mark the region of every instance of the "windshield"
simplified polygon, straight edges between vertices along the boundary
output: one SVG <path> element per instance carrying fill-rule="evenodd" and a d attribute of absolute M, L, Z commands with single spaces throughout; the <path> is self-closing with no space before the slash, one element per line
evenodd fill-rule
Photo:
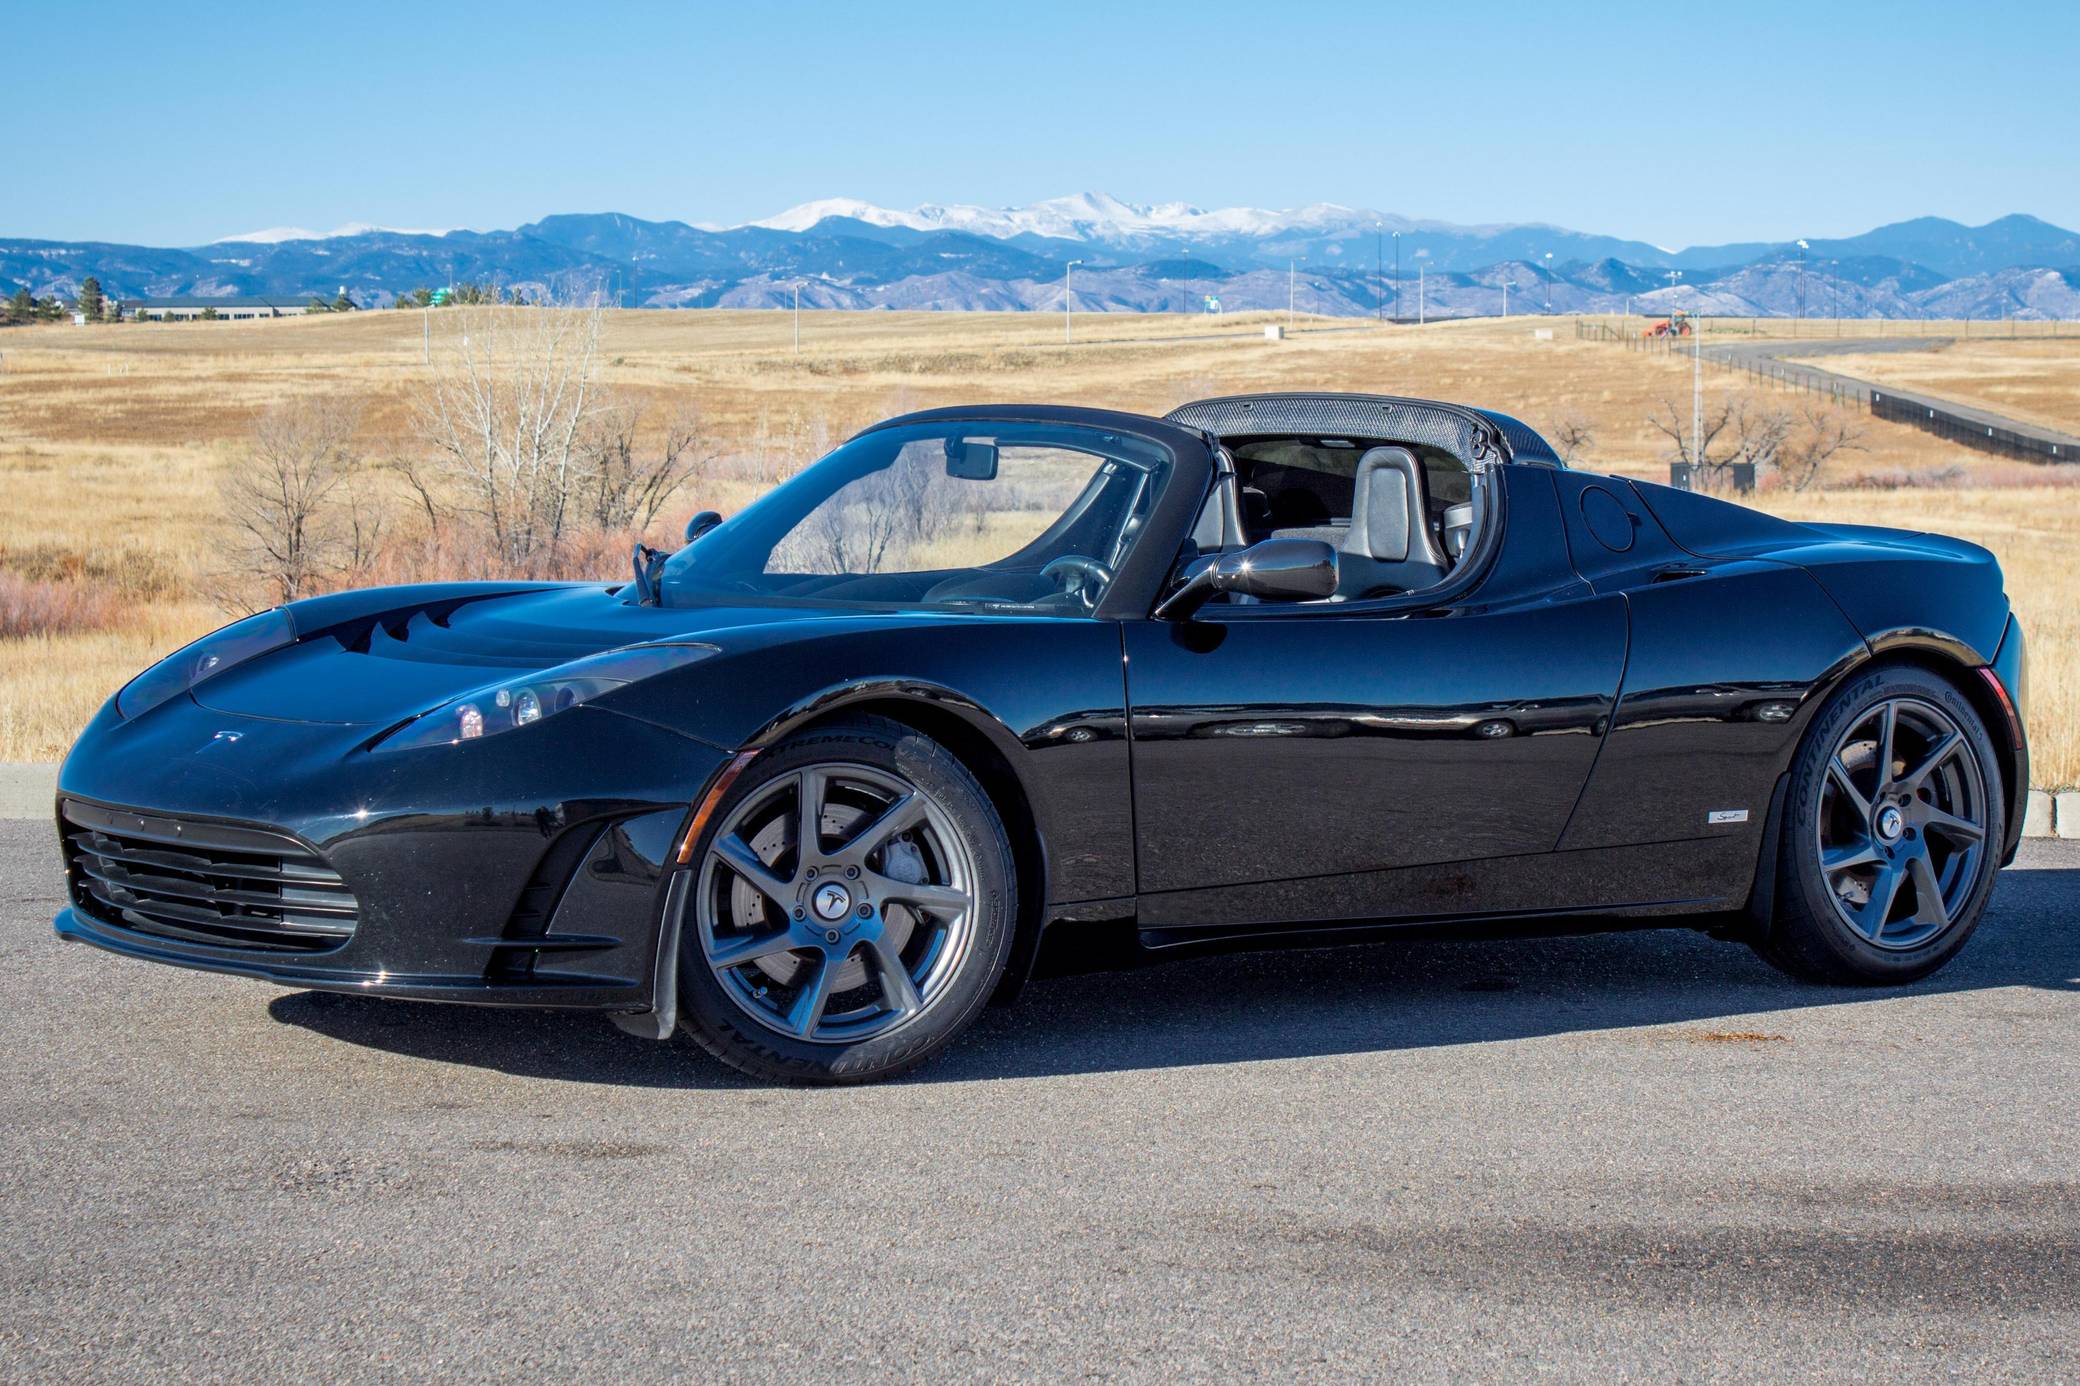
<path fill-rule="evenodd" d="M 672 556 L 659 576 L 660 601 L 667 606 L 743 599 L 846 605 L 1008 610 L 1085 616 L 1095 609 L 1170 471 L 1170 453 L 1146 439 L 1074 425 L 959 419 L 877 430 L 854 439 Z"/>

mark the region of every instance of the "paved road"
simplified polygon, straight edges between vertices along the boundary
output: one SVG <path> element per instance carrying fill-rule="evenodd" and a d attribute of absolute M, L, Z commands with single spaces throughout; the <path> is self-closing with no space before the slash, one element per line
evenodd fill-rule
<path fill-rule="evenodd" d="M 2080 1376 L 2080 847 L 2033 843 L 2004 880 L 1980 938 L 1939 981 L 1891 995 L 1793 987 L 1734 947 L 1675 932 L 1559 941 L 1385 945 L 1337 952 L 1212 959 L 1041 985 L 918 1079 L 869 1091 L 803 1092 L 747 1086 L 696 1054 L 623 1037 L 602 1021 L 331 999 L 125 961 L 54 942 L 46 926 L 61 885 L 39 824 L 0 823 L 0 1373 L 10 1381 L 227 1377 L 688 1379 L 1442 1377 Z"/>
<path fill-rule="evenodd" d="M 1755 369 L 1794 379 L 1814 389 L 1833 389 L 1848 398 L 1868 404 L 1872 383 L 1806 363 L 1810 358 L 1852 354 L 1930 351 L 1949 345 L 1952 338 L 1897 338 L 1731 342 L 1704 345 L 1704 356 L 1743 370 Z M 1893 400 L 1943 411 L 1981 426 L 2006 430 L 2059 447 L 2067 457 L 2080 458 L 2080 436 L 1937 396 L 1883 385 L 1877 387 Z"/>

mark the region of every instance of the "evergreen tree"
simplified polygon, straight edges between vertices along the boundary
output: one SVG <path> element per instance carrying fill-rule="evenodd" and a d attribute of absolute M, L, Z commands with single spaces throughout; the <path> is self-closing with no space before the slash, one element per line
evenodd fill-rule
<path fill-rule="evenodd" d="M 8 301 L 7 314 L 11 321 L 28 321 L 34 317 L 36 309 L 35 300 L 25 286 L 17 289 Z"/>
<path fill-rule="evenodd" d="M 90 321 L 102 318 L 104 307 L 102 289 L 98 278 L 90 275 L 83 280 L 78 297 L 78 309 Z"/>

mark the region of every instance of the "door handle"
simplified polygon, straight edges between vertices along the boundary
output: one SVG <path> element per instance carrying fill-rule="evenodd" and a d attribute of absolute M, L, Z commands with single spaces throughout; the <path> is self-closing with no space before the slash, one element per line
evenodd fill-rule
<path fill-rule="evenodd" d="M 1698 566 L 1670 565 L 1656 570 L 1651 580 L 1654 583 L 1672 582 L 1705 576 L 1706 570 Z"/>

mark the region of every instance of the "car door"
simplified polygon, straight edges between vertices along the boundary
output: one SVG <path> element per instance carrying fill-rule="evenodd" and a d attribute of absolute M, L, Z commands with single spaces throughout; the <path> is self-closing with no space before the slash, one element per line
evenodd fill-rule
<path fill-rule="evenodd" d="M 1597 594 L 1570 567 L 1550 471 L 1503 465 L 1490 475 L 1502 489 L 1502 533 L 1483 580 L 1446 605 L 1381 602 L 1205 606 L 1191 620 L 1129 622 L 1125 628 L 1140 919 L 1144 927 L 1233 925 L 1479 913 L 1519 907 L 1523 873 L 1468 871 L 1467 864 L 1552 852 L 1591 770 L 1625 665 L 1627 626 L 1623 597 Z"/>
<path fill-rule="evenodd" d="M 1677 863 L 1694 897 L 1739 902 L 1752 885 L 1779 778 L 1832 678 L 1865 653 L 1862 637 L 1809 573 L 1794 565 L 1765 557 L 1696 553 L 1679 546 L 1630 482 L 1571 471 L 1555 475 L 1573 566 L 1596 591 L 1625 594 L 1632 633 L 1626 675 L 1604 749 L 1560 846 L 1569 853 L 1662 845 L 1661 860 Z"/>

